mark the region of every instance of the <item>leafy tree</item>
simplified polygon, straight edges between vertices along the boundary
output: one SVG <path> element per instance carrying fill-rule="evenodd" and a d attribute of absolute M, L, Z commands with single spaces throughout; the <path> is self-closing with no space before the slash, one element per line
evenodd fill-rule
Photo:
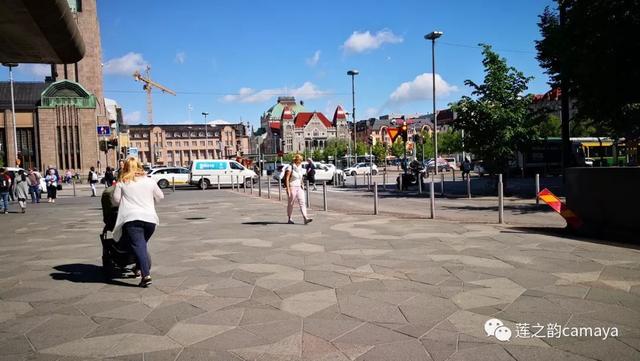
<path fill-rule="evenodd" d="M 376 142 L 372 148 L 372 153 L 375 157 L 377 162 L 382 163 L 384 163 L 386 159 L 386 149 L 382 142 Z"/>
<path fill-rule="evenodd" d="M 357 141 L 356 143 L 355 152 L 356 155 L 363 155 L 363 156 L 368 153 L 368 145 L 361 141 Z"/>
<path fill-rule="evenodd" d="M 507 65 L 506 60 L 493 51 L 489 45 L 480 44 L 483 48 L 485 76 L 483 84 L 478 84 L 470 80 L 466 80 L 465 84 L 473 89 L 472 94 L 475 98 L 464 96 L 456 103 L 451 105 L 453 110 L 459 116 L 455 128 L 464 130 L 464 144 L 466 149 L 485 161 L 490 171 L 506 173 L 508 162 L 516 150 L 528 143 L 535 134 L 529 130 L 535 125 L 529 109 L 532 100 L 532 96 L 523 96 L 527 89 L 527 85 L 532 78 L 526 76 L 516 69 Z"/>
<path fill-rule="evenodd" d="M 561 137 L 561 119 L 557 115 L 551 114 L 543 114 L 538 117 L 539 122 L 534 129 L 533 129 L 540 138 Z"/>
<path fill-rule="evenodd" d="M 433 158 L 434 153 L 433 144 L 433 139 L 429 132 L 425 131 L 420 134 L 420 141 L 416 145 L 416 157 L 421 160 L 425 160 L 428 159 Z"/>
<path fill-rule="evenodd" d="M 340 158 L 344 157 L 347 153 L 348 147 L 348 143 L 346 140 L 338 139 L 333 138 L 327 141 L 325 147 L 324 152 L 326 156 L 331 156 Z"/>
<path fill-rule="evenodd" d="M 392 143 L 391 150 L 391 154 L 396 157 L 399 158 L 403 158 L 405 153 L 405 144 L 401 137 L 399 136 L 398 136 L 393 144 Z"/>
<path fill-rule="evenodd" d="M 462 151 L 462 137 L 460 132 L 451 130 L 444 132 L 438 132 L 438 146 L 439 154 L 452 154 L 457 153 Z"/>
<path fill-rule="evenodd" d="M 315 161 L 326 161 L 326 157 L 324 151 L 321 149 L 317 149 L 312 152 L 312 159 Z"/>
<path fill-rule="evenodd" d="M 627 139 L 638 139 L 640 135 L 640 92 L 636 89 L 640 79 L 640 36 L 640 2 L 636 0 L 556 0 L 559 7 L 557 11 L 547 7 L 541 16 L 538 25 L 543 39 L 536 42 L 537 58 L 551 78 L 550 84 L 553 88 L 559 86 L 561 80 L 571 99 L 576 105 L 579 117 L 594 119 L 594 125 L 614 137 L 627 137 Z M 559 10 L 563 10 L 562 25 Z"/>
<path fill-rule="evenodd" d="M 283 155 L 283 163 L 291 163 L 293 160 L 293 158 L 296 153 L 292 152 L 291 153 L 287 153 Z"/>

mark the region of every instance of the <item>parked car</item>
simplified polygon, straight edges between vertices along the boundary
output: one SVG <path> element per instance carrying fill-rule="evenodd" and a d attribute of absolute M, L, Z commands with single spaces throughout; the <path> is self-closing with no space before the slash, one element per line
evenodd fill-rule
<path fill-rule="evenodd" d="M 219 179 L 221 185 L 229 185 L 236 184 L 237 181 L 249 183 L 257 181 L 257 174 L 253 171 L 245 167 L 241 164 L 233 160 L 209 160 L 201 159 L 199 160 L 194 160 L 191 164 L 189 176 L 189 184 L 196 185 L 201 188 L 207 188 L 213 184 L 217 184 Z"/>
<path fill-rule="evenodd" d="M 366 163 L 362 162 L 364 163 L 358 163 L 351 167 L 344 169 L 344 173 L 347 175 L 351 175 L 352 176 L 363 174 L 367 174 L 371 173 L 372 175 L 376 175 L 378 172 L 377 166 L 374 164 L 370 163 Z"/>
<path fill-rule="evenodd" d="M 39 184 L 41 192 L 42 192 L 46 193 L 47 191 L 46 182 L 44 176 L 39 172 L 36 173 L 41 176 L 40 177 L 40 184 Z M 24 170 L 26 175 L 29 172 L 23 169 L 24 168 L 14 167 L 5 167 L 5 171 L 8 172 L 13 172 L 16 176 L 18 175 L 18 171 L 23 170 Z M 62 184 L 62 182 L 59 183 Z"/>
<path fill-rule="evenodd" d="M 448 162 L 443 158 L 438 158 L 437 164 L 438 168 L 438 172 L 449 171 L 451 170 L 449 162 Z M 427 172 L 431 172 L 433 171 L 435 167 L 435 163 L 434 159 L 430 159 L 424 162 L 424 166 Z"/>
<path fill-rule="evenodd" d="M 190 172 L 188 168 L 178 167 L 164 167 L 160 168 L 154 168 L 149 171 L 148 176 L 154 180 L 158 185 L 162 189 L 170 187 L 175 181 L 175 185 L 185 185 L 189 184 L 189 174 Z"/>
<path fill-rule="evenodd" d="M 483 161 L 475 161 L 473 167 L 473 171 L 482 177 L 483 175 L 487 174 L 487 172 L 485 168 L 484 163 Z"/>
<path fill-rule="evenodd" d="M 328 184 L 332 184 L 334 180 L 334 175 L 337 171 L 339 176 L 344 176 L 344 172 L 340 170 L 336 170 L 335 166 L 331 165 L 323 164 L 319 162 L 314 162 L 314 167 L 316 172 L 315 179 L 316 183 L 321 183 L 326 181 Z M 306 170 L 308 163 L 303 163 L 302 167 Z"/>
<path fill-rule="evenodd" d="M 584 161 L 584 165 L 587 167 L 593 167 L 594 163 L 594 159 L 592 158 L 585 158 Z"/>
<path fill-rule="evenodd" d="M 444 159 L 449 165 L 449 169 L 452 170 L 459 170 L 459 168 L 457 164 L 456 159 L 452 157 L 445 157 Z"/>

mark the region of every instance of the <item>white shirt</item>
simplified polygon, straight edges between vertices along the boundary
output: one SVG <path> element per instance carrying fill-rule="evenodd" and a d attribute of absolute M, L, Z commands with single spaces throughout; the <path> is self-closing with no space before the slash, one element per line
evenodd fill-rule
<path fill-rule="evenodd" d="M 126 182 L 118 182 L 115 187 L 112 197 L 112 202 L 115 206 L 119 206 L 118 215 L 113 233 L 113 236 L 116 241 L 120 240 L 122 233 L 122 226 L 126 223 L 132 221 L 143 221 L 156 224 L 160 223 L 155 208 L 155 202 L 164 198 L 164 194 L 153 179 L 142 176 L 136 178 L 135 181 Z"/>
<path fill-rule="evenodd" d="M 294 186 L 301 187 L 304 174 L 304 170 L 301 165 L 297 165 L 293 164 L 291 168 L 291 173 L 289 181 L 289 186 Z"/>

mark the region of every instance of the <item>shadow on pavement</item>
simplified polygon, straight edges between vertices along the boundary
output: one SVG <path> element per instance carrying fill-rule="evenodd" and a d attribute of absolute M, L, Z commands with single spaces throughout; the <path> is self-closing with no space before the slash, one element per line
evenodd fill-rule
<path fill-rule="evenodd" d="M 271 225 L 284 224 L 288 224 L 287 222 L 283 222 L 265 221 L 255 221 L 251 222 L 244 222 L 241 224 L 246 225 L 264 225 L 262 226 Z M 304 223 L 299 223 L 302 224 Z"/>
<path fill-rule="evenodd" d="M 59 265 L 52 268 L 60 272 L 49 274 L 53 280 L 64 280 L 76 283 L 100 283 L 132 287 L 137 287 L 137 285 L 131 284 L 116 280 L 105 278 L 102 267 L 90 264 L 81 264 L 75 263 L 73 264 Z"/>

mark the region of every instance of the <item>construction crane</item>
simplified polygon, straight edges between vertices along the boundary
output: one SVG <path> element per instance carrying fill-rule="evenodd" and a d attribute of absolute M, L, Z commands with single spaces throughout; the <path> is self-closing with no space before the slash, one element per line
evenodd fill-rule
<path fill-rule="evenodd" d="M 147 116 L 148 124 L 153 124 L 153 119 L 152 96 L 152 89 L 155 88 L 160 89 L 163 93 L 167 93 L 175 96 L 177 94 L 175 92 L 152 80 L 151 81 L 150 72 L 151 68 L 147 65 L 145 73 L 146 77 L 136 70 L 133 75 L 135 81 L 143 82 L 143 89 L 147 94 Z"/>

